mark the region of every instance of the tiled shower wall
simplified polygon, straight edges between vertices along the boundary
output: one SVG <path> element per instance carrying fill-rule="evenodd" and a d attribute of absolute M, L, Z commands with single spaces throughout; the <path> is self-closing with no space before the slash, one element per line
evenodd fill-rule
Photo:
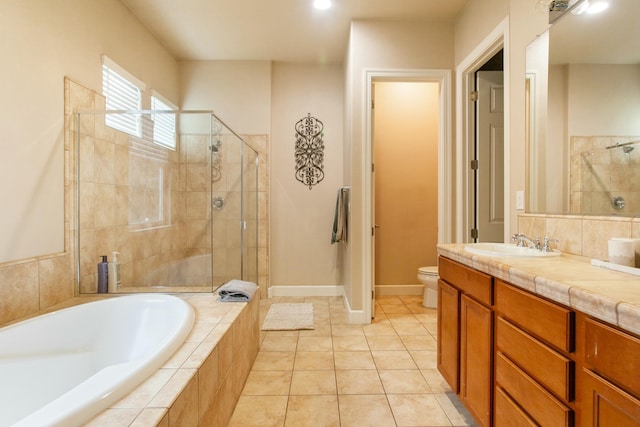
<path fill-rule="evenodd" d="M 72 114 L 77 110 L 92 110 L 104 108 L 104 100 L 102 96 L 66 78 L 64 84 L 65 97 L 64 118 L 65 127 L 64 136 L 64 149 L 65 171 L 64 181 L 65 239 L 63 253 L 49 255 L 0 264 L 0 325 L 31 315 L 72 298 L 77 295 L 77 280 L 75 276 L 75 264 L 76 238 L 75 232 L 76 192 L 76 140 L 73 128 L 75 119 Z M 259 152 L 258 204 L 258 281 L 264 298 L 269 284 L 268 259 L 268 229 L 269 225 L 268 210 L 268 136 L 242 136 L 251 146 Z M 111 239 L 115 242 L 117 225 L 113 224 L 113 231 L 95 230 L 93 243 L 96 253 L 109 255 L 115 246 Z M 144 246 L 162 246 L 165 236 L 161 233 L 157 233 Z M 94 213 L 93 221 L 107 221 L 111 214 L 107 212 Z M 131 252 L 140 251 L 145 255 L 147 248 L 136 248 L 135 241 L 131 246 Z M 117 158 L 118 139 L 113 143 L 113 159 Z M 93 270 L 98 259 L 86 261 Z M 117 194 L 115 181 L 112 195 L 116 204 Z M 112 172 L 115 180 L 119 173 L 115 168 Z M 186 174 L 186 169 L 182 168 L 178 174 Z M 110 146 L 107 150 L 107 156 L 111 155 Z M 88 281 L 89 286 L 96 281 Z M 95 215 L 106 215 L 99 218 Z M 135 274 L 132 269 L 129 274 Z"/>
<path fill-rule="evenodd" d="M 640 140 L 639 136 L 619 136 L 579 137 L 575 136 L 571 139 L 571 166 L 570 183 L 571 187 L 570 212 L 576 214 L 623 214 L 640 211 L 640 144 L 628 147 L 626 154 L 622 147 L 609 149 L 605 148 L 615 145 Z M 614 209 L 610 200 L 616 196 L 622 196 L 626 202 L 624 209 Z"/>

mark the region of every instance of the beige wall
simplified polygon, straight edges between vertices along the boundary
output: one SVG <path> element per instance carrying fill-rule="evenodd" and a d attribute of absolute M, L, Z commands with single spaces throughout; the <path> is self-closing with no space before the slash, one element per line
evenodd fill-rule
<path fill-rule="evenodd" d="M 375 223 L 380 226 L 375 235 L 375 285 L 416 285 L 418 267 L 436 265 L 437 253 L 436 248 L 438 233 L 438 160 L 439 84 L 432 82 L 375 82 L 374 136 L 375 192 Z"/>
<path fill-rule="evenodd" d="M 0 55 L 3 59 L 3 77 L 0 81 L 0 113 L 3 118 L 0 128 L 0 183 L 16 182 L 17 185 L 0 185 L 0 198 L 5 201 L 0 214 L 0 262 L 60 252 L 64 250 L 63 110 L 63 76 L 69 76 L 95 90 L 101 89 L 101 55 L 105 54 L 172 101 L 177 101 L 177 64 L 160 44 L 118 0 L 87 1 L 79 0 L 5 0 L 0 3 L 0 38 L 5 41 L 0 46 Z"/>
<path fill-rule="evenodd" d="M 272 95 L 271 152 L 271 283 L 276 286 L 297 285 L 340 285 L 340 270 L 342 243 L 330 244 L 337 190 L 343 185 L 343 80 L 342 66 L 337 65 L 303 65 L 290 63 L 276 62 L 273 66 Z M 295 124 L 309 114 L 324 123 L 324 179 L 310 189 L 295 179 Z"/>
<path fill-rule="evenodd" d="M 364 235 L 369 232 L 364 220 L 365 214 L 364 175 L 368 166 L 363 164 L 367 148 L 363 131 L 365 115 L 363 109 L 366 96 L 364 77 L 366 69 L 452 69 L 454 64 L 454 34 L 452 25 L 443 23 L 371 22 L 355 21 L 352 25 L 346 62 L 347 72 L 346 86 L 348 90 L 347 97 L 350 101 L 346 108 L 345 125 L 345 143 L 349 152 L 345 157 L 349 163 L 345 180 L 352 187 L 351 212 L 351 235 L 344 262 L 346 267 L 343 281 L 350 308 L 354 310 L 363 310 L 363 285 L 366 252 L 369 248 L 364 247 Z"/>
<path fill-rule="evenodd" d="M 263 135 L 270 133 L 271 119 L 271 62 L 267 61 L 184 61 L 179 63 L 181 106 L 184 109 L 196 110 L 201 109 L 213 110 L 216 115 L 226 122 L 229 127 L 242 134 Z M 201 133 L 202 129 L 192 129 L 196 133 Z"/>

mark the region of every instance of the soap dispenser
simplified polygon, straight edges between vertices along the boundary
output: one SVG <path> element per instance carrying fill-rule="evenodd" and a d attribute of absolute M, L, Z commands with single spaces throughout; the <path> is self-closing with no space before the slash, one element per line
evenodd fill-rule
<path fill-rule="evenodd" d="M 119 290 L 121 285 L 120 272 L 120 264 L 117 257 L 120 253 L 115 251 L 114 250 L 111 262 L 108 263 L 108 277 L 109 275 L 108 292 L 111 293 L 117 293 Z"/>
<path fill-rule="evenodd" d="M 108 270 L 107 255 L 103 255 L 101 258 L 101 262 L 98 263 L 97 268 L 97 293 L 107 293 L 108 289 Z"/>

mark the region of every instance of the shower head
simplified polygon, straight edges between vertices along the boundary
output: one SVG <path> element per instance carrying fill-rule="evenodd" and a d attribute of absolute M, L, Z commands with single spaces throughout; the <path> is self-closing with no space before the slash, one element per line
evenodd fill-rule
<path fill-rule="evenodd" d="M 633 151 L 635 147 L 631 146 L 624 146 L 623 149 L 624 154 L 628 154 L 632 152 Z"/>

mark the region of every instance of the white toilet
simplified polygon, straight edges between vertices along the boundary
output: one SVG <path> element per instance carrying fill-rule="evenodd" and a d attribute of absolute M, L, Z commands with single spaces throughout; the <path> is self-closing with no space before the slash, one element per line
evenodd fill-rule
<path fill-rule="evenodd" d="M 417 278 L 424 285 L 423 306 L 427 308 L 437 308 L 437 292 L 438 270 L 436 266 L 419 267 Z"/>

